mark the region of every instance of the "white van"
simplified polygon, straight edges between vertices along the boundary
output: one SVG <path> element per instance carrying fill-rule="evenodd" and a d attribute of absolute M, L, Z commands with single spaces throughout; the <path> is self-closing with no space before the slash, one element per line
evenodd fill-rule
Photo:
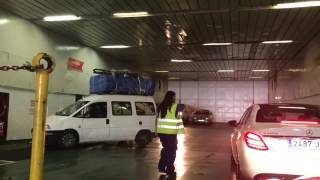
<path fill-rule="evenodd" d="M 73 147 L 80 143 L 108 141 L 129 141 L 134 140 L 138 145 L 143 147 L 151 141 L 155 131 L 156 112 L 154 98 L 149 96 L 115 95 L 91 95 L 83 99 L 82 99 L 51 116 L 47 117 L 46 128 L 46 144 L 58 144 L 67 148 Z"/>

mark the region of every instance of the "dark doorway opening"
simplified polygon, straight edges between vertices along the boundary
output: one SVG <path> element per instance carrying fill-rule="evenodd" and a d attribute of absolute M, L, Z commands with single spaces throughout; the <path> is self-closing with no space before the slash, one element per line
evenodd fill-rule
<path fill-rule="evenodd" d="M 0 140 L 1 142 L 6 140 L 7 134 L 8 119 L 9 103 L 9 94 L 7 93 L 0 92 Z"/>

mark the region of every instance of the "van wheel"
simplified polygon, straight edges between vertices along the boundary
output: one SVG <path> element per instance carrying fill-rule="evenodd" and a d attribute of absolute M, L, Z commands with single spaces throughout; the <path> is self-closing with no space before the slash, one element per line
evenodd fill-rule
<path fill-rule="evenodd" d="M 150 132 L 145 131 L 143 132 L 139 132 L 136 136 L 135 141 L 138 146 L 139 147 L 144 148 L 151 140 L 151 136 Z"/>
<path fill-rule="evenodd" d="M 78 145 L 79 142 L 78 135 L 76 132 L 72 131 L 65 131 L 62 135 L 60 139 L 60 145 L 65 148 L 72 148 Z"/>

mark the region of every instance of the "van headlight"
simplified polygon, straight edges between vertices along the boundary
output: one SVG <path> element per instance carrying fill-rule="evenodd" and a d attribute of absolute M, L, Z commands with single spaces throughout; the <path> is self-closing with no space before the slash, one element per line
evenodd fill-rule
<path fill-rule="evenodd" d="M 46 124 L 45 128 L 46 130 L 50 130 L 51 129 L 50 125 Z"/>

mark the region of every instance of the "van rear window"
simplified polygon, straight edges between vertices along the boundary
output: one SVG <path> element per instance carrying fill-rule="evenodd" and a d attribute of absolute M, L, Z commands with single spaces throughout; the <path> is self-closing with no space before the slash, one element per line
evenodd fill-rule
<path fill-rule="evenodd" d="M 153 103 L 151 102 L 136 102 L 135 104 L 136 110 L 136 114 L 139 115 L 153 115 L 157 114 L 155 112 L 155 108 Z"/>
<path fill-rule="evenodd" d="M 266 109 L 260 109 L 257 114 L 256 122 L 277 123 L 292 121 L 295 122 L 315 122 L 320 123 L 320 111 L 319 109 L 297 108 L 298 109 L 292 108 L 270 108 Z"/>

